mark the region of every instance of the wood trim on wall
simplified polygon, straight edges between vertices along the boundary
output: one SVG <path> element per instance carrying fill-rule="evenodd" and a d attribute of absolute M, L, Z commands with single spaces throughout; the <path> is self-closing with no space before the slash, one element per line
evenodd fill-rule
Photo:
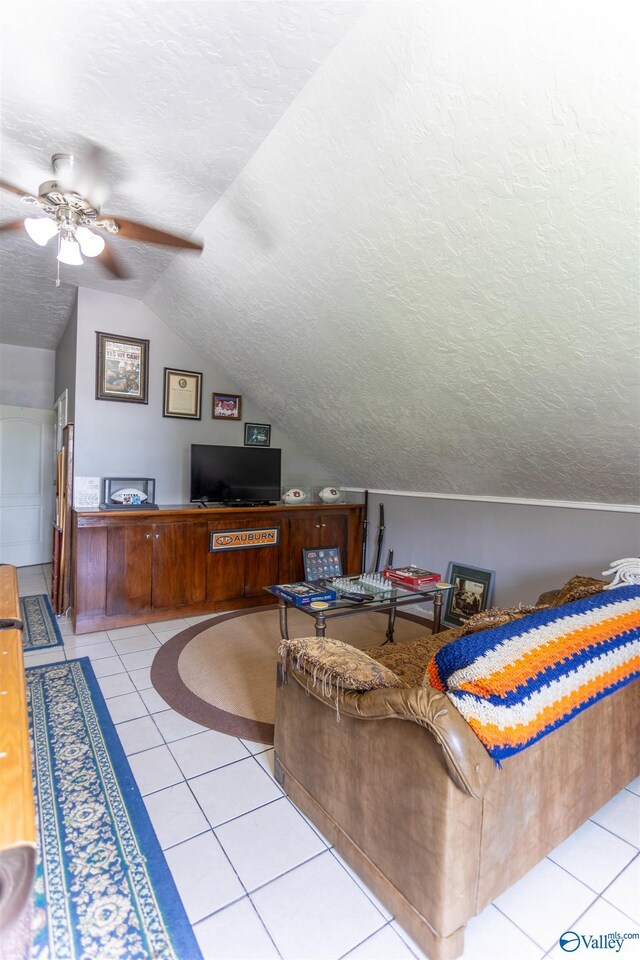
<path fill-rule="evenodd" d="M 632 504 L 624 504 L 550 500 L 457 494 L 449 494 L 415 491 L 404 491 L 368 488 L 369 494 L 404 497 L 409 498 L 421 498 L 469 501 L 545 507 L 603 511 L 640 514 L 640 505 Z M 344 491 L 363 494 L 366 488 L 345 486 Z"/>

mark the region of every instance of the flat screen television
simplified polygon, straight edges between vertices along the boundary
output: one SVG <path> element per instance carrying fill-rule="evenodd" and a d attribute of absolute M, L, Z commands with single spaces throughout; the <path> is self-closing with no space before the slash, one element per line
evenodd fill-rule
<path fill-rule="evenodd" d="M 281 494 L 281 450 L 274 448 L 260 448 L 233 446 L 193 444 L 191 448 L 191 476 L 190 501 L 209 501 L 244 504 L 279 502 Z"/>

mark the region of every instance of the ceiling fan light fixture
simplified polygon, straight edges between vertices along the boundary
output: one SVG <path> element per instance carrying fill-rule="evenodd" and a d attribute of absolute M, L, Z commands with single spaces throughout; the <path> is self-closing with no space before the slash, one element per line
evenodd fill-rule
<path fill-rule="evenodd" d="M 87 228 L 80 225 L 75 232 L 76 238 L 80 245 L 81 250 L 83 255 L 89 258 L 98 256 L 103 252 L 105 245 L 104 239 Z"/>
<path fill-rule="evenodd" d="M 60 248 L 57 257 L 58 261 L 67 265 L 73 266 L 78 265 L 82 265 L 84 262 L 80 254 L 80 248 L 77 242 L 73 239 L 62 237 L 60 241 Z"/>
<path fill-rule="evenodd" d="M 58 231 L 58 226 L 55 221 L 48 218 L 35 218 L 27 217 L 24 222 L 25 228 L 31 239 L 37 244 L 44 247 L 50 239 L 56 235 Z"/>

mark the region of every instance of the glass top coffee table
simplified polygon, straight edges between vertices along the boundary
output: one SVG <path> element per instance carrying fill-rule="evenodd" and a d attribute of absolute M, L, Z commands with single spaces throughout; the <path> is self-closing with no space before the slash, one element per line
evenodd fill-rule
<path fill-rule="evenodd" d="M 433 604 L 433 634 L 440 632 L 443 597 L 446 591 L 452 588 L 450 584 L 435 585 L 431 584 L 420 587 L 411 587 L 394 584 L 392 588 L 381 590 L 367 583 L 361 583 L 359 576 L 339 578 L 342 585 L 342 592 L 349 592 L 353 590 L 363 590 L 374 599 L 354 599 L 340 596 L 340 590 L 329 580 L 323 581 L 323 585 L 336 589 L 339 595 L 335 601 L 329 601 L 324 605 L 303 605 L 299 606 L 277 594 L 273 586 L 265 587 L 266 591 L 278 597 L 281 638 L 288 641 L 288 609 L 292 607 L 314 618 L 315 622 L 315 635 L 320 638 L 325 636 L 327 620 L 364 611 L 376 611 L 385 610 L 389 612 L 385 643 L 393 642 L 396 612 L 399 607 L 430 600 Z"/>

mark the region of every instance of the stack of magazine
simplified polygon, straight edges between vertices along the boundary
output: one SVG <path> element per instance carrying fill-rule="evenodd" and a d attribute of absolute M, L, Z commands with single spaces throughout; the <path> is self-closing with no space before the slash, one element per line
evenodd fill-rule
<path fill-rule="evenodd" d="M 314 602 L 324 601 L 329 602 L 334 601 L 337 595 L 335 591 L 318 583 L 304 581 L 286 584 L 280 584 L 270 587 L 273 593 L 296 606 L 304 606 Z"/>

